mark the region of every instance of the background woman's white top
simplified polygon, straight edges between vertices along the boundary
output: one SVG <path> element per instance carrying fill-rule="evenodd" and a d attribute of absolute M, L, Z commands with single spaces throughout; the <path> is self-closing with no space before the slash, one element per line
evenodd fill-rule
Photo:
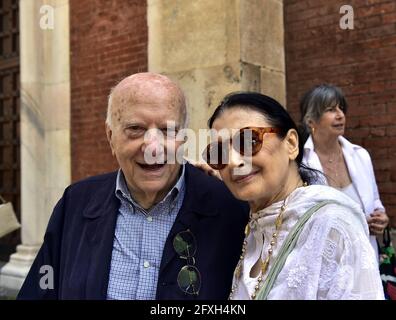
<path fill-rule="evenodd" d="M 300 217 L 317 203 L 324 200 L 334 199 L 343 205 L 328 204 L 317 211 L 305 225 L 295 247 L 288 257 L 269 294 L 268 299 L 329 299 L 333 300 L 346 299 L 384 299 L 383 291 L 374 252 L 368 240 L 368 227 L 363 213 L 360 208 L 345 195 L 335 189 L 319 185 L 298 188 L 286 199 L 286 209 L 283 216 L 284 218 L 269 266 L 271 268 L 281 246 L 287 235 Z M 279 201 L 253 215 L 250 223 L 251 231 L 247 239 L 247 243 L 242 275 L 238 281 L 234 276 L 233 284 L 237 284 L 237 289 L 234 293 L 233 299 L 249 299 L 257 282 L 257 278 L 250 278 L 250 270 L 259 258 L 265 259 L 271 238 L 275 228 L 275 220 L 279 213 L 283 201 Z"/>
<path fill-rule="evenodd" d="M 340 135 L 339 140 L 342 147 L 342 150 L 350 176 L 353 185 L 358 193 L 360 200 L 359 204 L 363 205 L 363 210 L 366 216 L 367 217 L 377 209 L 385 211 L 384 207 L 379 197 L 378 189 L 375 178 L 372 162 L 369 153 L 363 148 L 357 145 L 351 143 L 346 139 Z M 304 146 L 304 150 L 303 163 L 309 167 L 324 172 L 318 156 L 314 150 L 314 146 L 311 134 Z M 375 236 L 370 236 L 370 241 L 376 254 L 377 259 L 378 261 L 378 248 Z M 320 181 L 320 183 L 328 184 L 326 179 L 325 181 Z"/>

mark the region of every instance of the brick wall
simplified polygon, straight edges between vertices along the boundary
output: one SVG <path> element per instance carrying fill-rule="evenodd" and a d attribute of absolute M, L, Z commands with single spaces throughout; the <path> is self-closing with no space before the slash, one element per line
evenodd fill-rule
<path fill-rule="evenodd" d="M 392 0 L 284 0 L 287 85 L 287 107 L 295 119 L 299 121 L 298 102 L 303 93 L 315 84 L 329 82 L 339 86 L 343 89 L 350 106 L 347 118 L 347 126 L 346 137 L 354 143 L 361 145 L 369 151 L 372 157 L 381 197 L 392 220 L 392 224 L 396 228 L 396 60 L 396 1 Z M 340 7 L 346 3 L 353 7 L 355 20 L 354 30 L 342 30 L 339 26 L 339 21 L 342 16 L 339 12 Z"/>
<path fill-rule="evenodd" d="M 116 169 L 117 165 L 111 154 L 106 138 L 104 125 L 109 91 L 118 81 L 130 74 L 147 70 L 147 37 L 146 0 L 70 0 L 70 9 L 71 67 L 71 137 L 72 177 L 73 181 L 92 175 L 106 172 Z"/>

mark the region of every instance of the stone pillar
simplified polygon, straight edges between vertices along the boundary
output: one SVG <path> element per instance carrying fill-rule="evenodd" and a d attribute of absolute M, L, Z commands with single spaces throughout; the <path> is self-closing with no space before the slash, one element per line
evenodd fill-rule
<path fill-rule="evenodd" d="M 69 24 L 69 0 L 44 1 L 40 0 L 20 0 L 20 15 L 21 103 L 21 221 L 22 225 L 21 236 L 22 244 L 17 247 L 17 252 L 12 255 L 9 262 L 2 268 L 0 276 L 0 286 L 11 292 L 17 292 L 21 286 L 43 240 L 43 236 L 51 213 L 54 206 L 71 180 L 70 155 L 70 125 Z M 39 13 L 43 5 L 47 5 L 46 9 Z M 51 28 L 51 14 L 53 14 L 53 28 Z M 47 16 L 49 21 L 42 17 Z"/>
<path fill-rule="evenodd" d="M 277 100 L 286 108 L 286 89 L 285 66 L 284 33 L 283 6 L 283 0 L 242 0 L 240 8 L 241 42 L 242 80 L 242 89 L 246 90 L 257 90 L 264 94 L 271 96 Z"/>
<path fill-rule="evenodd" d="M 189 112 L 189 127 L 195 130 L 207 127 L 207 120 L 224 95 L 232 91 L 243 90 L 260 91 L 274 97 L 284 104 L 286 100 L 285 79 L 283 8 L 283 0 L 207 0 L 191 1 L 169 0 L 148 0 L 149 52 L 149 71 L 164 73 L 179 83 L 186 92 Z M 202 150 L 198 150 L 195 161 Z"/>

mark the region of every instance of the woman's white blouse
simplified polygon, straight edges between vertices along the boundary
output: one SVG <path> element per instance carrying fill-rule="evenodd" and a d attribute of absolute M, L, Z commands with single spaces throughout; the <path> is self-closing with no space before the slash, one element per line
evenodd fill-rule
<path fill-rule="evenodd" d="M 359 204 L 362 210 L 364 210 L 363 205 L 361 201 L 358 193 L 353 183 L 350 183 L 349 185 L 343 188 L 336 188 L 343 193 L 348 196 L 358 204 Z"/>
<path fill-rule="evenodd" d="M 375 177 L 373 167 L 369 153 L 363 148 L 350 142 L 340 135 L 339 140 L 342 147 L 342 150 L 352 182 L 359 196 L 366 218 L 377 209 L 385 211 L 384 207 L 380 199 Z M 311 168 L 324 172 L 318 156 L 314 150 L 314 144 L 311 134 L 304 145 L 304 153 L 302 162 Z M 375 236 L 370 236 L 370 240 L 378 260 L 378 248 Z M 317 182 L 323 184 L 328 184 L 326 180 L 323 179 Z"/>
<path fill-rule="evenodd" d="M 326 186 L 315 185 L 306 187 L 297 188 L 286 200 L 286 209 L 283 215 L 284 219 L 279 233 L 277 242 L 274 247 L 268 270 L 272 267 L 282 243 L 299 218 L 312 207 L 320 201 L 332 199 L 343 205 L 328 204 L 317 211 L 306 223 L 294 248 L 288 257 L 269 294 L 268 299 L 380 299 L 384 299 L 382 285 L 374 252 L 368 240 L 368 230 L 364 215 L 359 206 L 350 201 L 348 197 L 335 189 Z M 233 299 L 250 299 L 258 278 L 250 278 L 250 270 L 259 258 L 265 260 L 271 237 L 275 229 L 275 220 L 280 211 L 282 200 L 252 215 L 250 223 L 251 231 L 247 239 L 247 248 L 244 259 L 242 273 L 239 279 L 234 278 L 233 283 L 237 288 L 233 295 Z M 262 277 L 264 282 L 269 271 Z"/>

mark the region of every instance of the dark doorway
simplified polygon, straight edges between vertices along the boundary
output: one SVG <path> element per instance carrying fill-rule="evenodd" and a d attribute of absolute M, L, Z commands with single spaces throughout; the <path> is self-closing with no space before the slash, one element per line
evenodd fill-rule
<path fill-rule="evenodd" d="M 18 4 L 19 0 L 0 0 L 0 195 L 7 201 L 11 201 L 13 205 L 18 218 L 20 221 L 20 78 L 19 35 L 19 9 Z M 8 261 L 9 255 L 15 251 L 16 245 L 20 243 L 20 231 L 16 231 L 0 239 L 0 260 L 4 261 Z"/>

